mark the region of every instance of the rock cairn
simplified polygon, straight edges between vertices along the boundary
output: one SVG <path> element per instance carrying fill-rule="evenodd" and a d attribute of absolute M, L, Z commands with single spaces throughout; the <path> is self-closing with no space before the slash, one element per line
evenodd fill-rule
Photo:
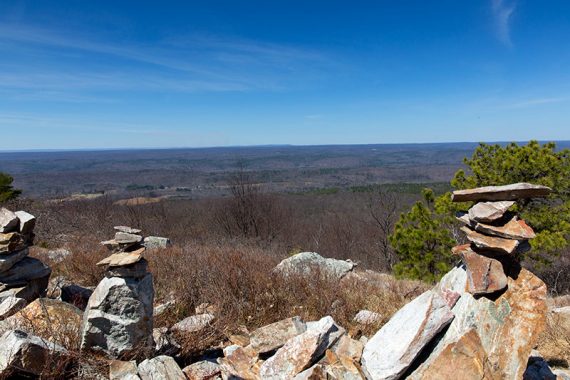
<path fill-rule="evenodd" d="M 24 211 L 13 212 L 5 208 L 0 208 L 0 319 L 6 318 L 11 314 L 37 298 L 44 295 L 49 282 L 51 269 L 39 260 L 28 256 L 30 247 L 33 243 L 36 217 Z"/>
<path fill-rule="evenodd" d="M 399 310 L 365 345 L 361 363 L 367 379 L 377 380 L 384 379 L 522 379 L 530 354 L 546 322 L 546 286 L 541 280 L 520 266 L 520 254 L 528 249 L 528 240 L 534 237 L 533 230 L 508 209 L 518 200 L 546 196 L 552 191 L 547 187 L 521 183 L 511 185 L 486 187 L 454 192 L 452 200 L 456 202 L 476 202 L 467 212 L 458 215 L 470 244 L 457 246 L 452 251 L 461 257 L 463 263 L 445 275 L 435 287 L 419 296 Z"/>
<path fill-rule="evenodd" d="M 152 274 L 147 271 L 148 263 L 143 257 L 145 249 L 142 245 L 143 237 L 140 230 L 118 225 L 114 239 L 102 242 L 112 253 L 109 257 L 105 258 L 96 265 L 106 266 L 105 277 L 98 285 L 89 299 L 83 318 L 82 329 L 82 349 L 86 350 L 101 351 L 114 358 L 145 353 L 152 349 L 153 315 L 153 302 L 154 294 Z"/>
<path fill-rule="evenodd" d="M 486 295 L 503 291 L 508 286 L 507 274 L 518 269 L 518 260 L 523 253 L 529 250 L 528 240 L 535 237 L 534 230 L 514 213 L 507 211 L 514 205 L 516 201 L 522 199 L 547 196 L 551 190 L 547 187 L 522 183 L 504 186 L 488 187 L 469 190 L 454 191 L 452 198 L 454 202 L 472 201 L 476 203 L 466 212 L 458 214 L 457 219 L 465 225 L 461 228 L 470 244 L 460 245 L 453 248 L 452 252 L 460 257 L 466 268 L 468 282 L 466 290 L 474 296 Z"/>

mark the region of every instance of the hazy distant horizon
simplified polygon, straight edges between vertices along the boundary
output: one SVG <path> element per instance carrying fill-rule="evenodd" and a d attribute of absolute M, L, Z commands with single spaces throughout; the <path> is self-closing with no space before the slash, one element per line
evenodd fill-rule
<path fill-rule="evenodd" d="M 481 143 L 490 144 L 498 144 L 502 145 L 511 143 L 526 144 L 531 140 L 523 141 L 454 141 L 432 142 L 405 142 L 383 143 L 326 144 L 270 144 L 248 145 L 203 146 L 195 146 L 149 147 L 128 147 L 106 148 L 79 148 L 57 149 L 59 148 L 45 149 L 0 150 L 0 154 L 5 153 L 39 153 L 78 152 L 133 151 L 188 150 L 235 149 L 286 147 L 333 147 L 337 146 L 341 147 L 345 146 L 349 147 L 354 146 L 405 146 L 456 145 L 464 145 L 475 146 Z M 553 142 L 566 145 L 570 148 L 570 139 L 568 140 L 537 140 L 542 144 L 549 142 Z"/>

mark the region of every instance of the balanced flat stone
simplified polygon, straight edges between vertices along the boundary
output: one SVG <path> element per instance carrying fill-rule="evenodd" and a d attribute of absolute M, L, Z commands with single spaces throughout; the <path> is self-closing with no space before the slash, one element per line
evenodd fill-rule
<path fill-rule="evenodd" d="M 119 232 L 123 232 L 129 234 L 139 234 L 143 231 L 142 230 L 125 226 L 115 226 L 114 229 Z"/>
<path fill-rule="evenodd" d="M 143 238 L 141 235 L 134 234 L 122 232 L 117 232 L 115 235 L 115 241 L 120 244 L 131 244 L 138 243 L 142 242 Z"/>
<path fill-rule="evenodd" d="M 512 217 L 505 225 L 501 226 L 497 226 L 481 223 L 475 224 L 475 230 L 484 234 L 496 236 L 507 239 L 523 240 L 535 238 L 536 236 L 532 228 L 526 224 L 523 220 L 518 220 L 518 217 Z"/>
<path fill-rule="evenodd" d="M 513 201 L 499 201 L 495 202 L 481 202 L 476 204 L 469 209 L 468 214 L 469 219 L 473 221 L 479 222 L 490 223 L 495 221 L 501 218 L 509 208 L 516 203 Z"/>
<path fill-rule="evenodd" d="M 517 240 L 506 239 L 499 237 L 490 236 L 484 235 L 471 229 L 467 227 L 462 227 L 461 229 L 466 235 L 467 239 L 471 242 L 478 248 L 510 255 L 514 254 L 515 251 L 519 245 L 519 241 Z"/>
<path fill-rule="evenodd" d="M 32 233 L 35 227 L 36 220 L 35 216 L 32 215 L 24 211 L 16 211 L 15 213 L 18 218 L 20 223 L 19 228 L 20 233 L 27 235 Z"/>
<path fill-rule="evenodd" d="M 15 213 L 5 208 L 0 208 L 0 233 L 6 233 L 14 231 L 18 229 L 19 219 Z"/>
<path fill-rule="evenodd" d="M 505 289 L 508 281 L 503 269 L 502 264 L 497 260 L 476 253 L 471 249 L 469 244 L 454 247 L 453 253 L 461 256 L 462 260 L 466 267 L 467 271 L 467 291 L 473 295 L 481 295 L 493 293 Z"/>
<path fill-rule="evenodd" d="M 501 186 L 490 186 L 464 190 L 458 190 L 453 192 L 452 197 L 452 202 L 481 201 L 499 201 L 514 200 L 526 198 L 541 197 L 547 196 L 552 192 L 551 188 L 545 186 L 529 184 L 530 183 L 517 183 Z"/>
<path fill-rule="evenodd" d="M 108 267 L 105 273 L 105 277 L 120 277 L 127 278 L 125 277 L 136 278 L 140 278 L 145 277 L 148 273 L 148 262 L 143 258 L 136 263 L 124 266 L 118 266 Z"/>
<path fill-rule="evenodd" d="M 144 247 L 134 251 L 130 252 L 126 252 L 116 253 L 100 261 L 96 265 L 100 266 L 107 265 L 110 267 L 115 267 L 131 265 L 136 263 L 142 259 L 145 249 Z"/>

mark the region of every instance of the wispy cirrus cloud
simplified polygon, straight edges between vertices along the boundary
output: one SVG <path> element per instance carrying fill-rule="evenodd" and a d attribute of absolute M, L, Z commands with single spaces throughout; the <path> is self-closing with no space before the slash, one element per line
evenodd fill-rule
<path fill-rule="evenodd" d="M 494 25 L 496 36 L 502 43 L 509 47 L 513 46 L 511 36 L 511 19 L 516 9 L 517 4 L 516 0 L 491 0 L 491 5 L 494 21 Z"/>
<path fill-rule="evenodd" d="M 60 99 L 91 99 L 83 92 L 94 91 L 132 91 L 215 92 L 276 91 L 309 84 L 319 78 L 336 63 L 322 52 L 306 48 L 231 37 L 207 36 L 178 36 L 174 38 L 164 38 L 158 42 L 146 45 L 124 41 L 101 41 L 97 36 L 79 35 L 63 31 L 18 24 L 0 23 L 0 55 L 8 58 L 0 61 L 0 93 L 9 92 L 18 97 L 38 97 L 46 93 L 67 91 L 71 95 Z"/>

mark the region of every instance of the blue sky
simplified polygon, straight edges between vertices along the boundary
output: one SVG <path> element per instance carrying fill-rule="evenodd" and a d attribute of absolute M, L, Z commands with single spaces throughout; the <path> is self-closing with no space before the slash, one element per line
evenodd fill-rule
<path fill-rule="evenodd" d="M 436 1 L 216 1 L 23 1 L 1 0 L 0 13 L 0 150 L 142 147 L 191 147 L 232 145 L 382 143 L 472 141 L 570 140 L 570 2 L 518 0 Z"/>

